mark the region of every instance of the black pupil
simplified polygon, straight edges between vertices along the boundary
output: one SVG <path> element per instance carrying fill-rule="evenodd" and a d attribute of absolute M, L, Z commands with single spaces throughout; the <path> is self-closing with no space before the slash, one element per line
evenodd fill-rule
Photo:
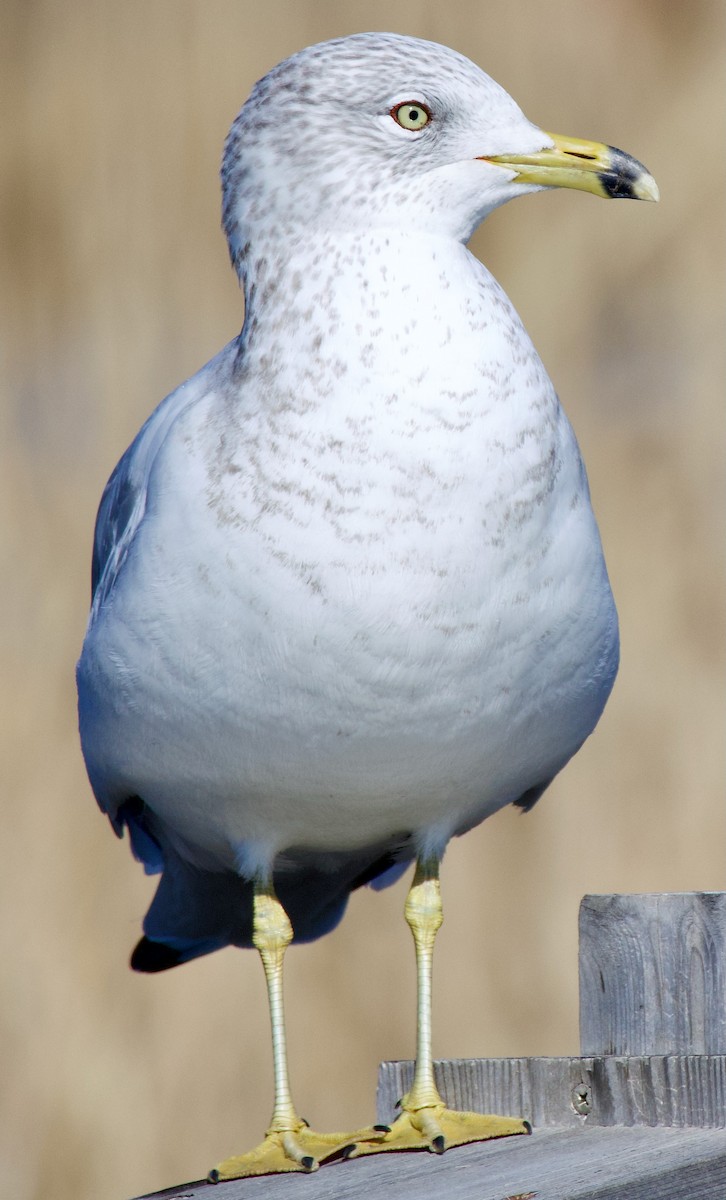
<path fill-rule="evenodd" d="M 409 119 L 414 122 L 419 119 L 420 113 L 418 109 L 414 108 L 409 108 Z"/>

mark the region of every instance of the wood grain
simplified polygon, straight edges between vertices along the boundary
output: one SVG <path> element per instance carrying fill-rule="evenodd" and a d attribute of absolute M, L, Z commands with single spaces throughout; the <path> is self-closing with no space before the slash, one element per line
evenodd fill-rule
<path fill-rule="evenodd" d="M 579 963 L 581 1052 L 586 1055 L 722 1055 L 726 1053 L 726 892 L 704 892 L 643 895 L 588 895 L 581 901 L 579 921 L 580 941 Z"/>
<path fill-rule="evenodd" d="M 609 1056 L 460 1060 L 435 1063 L 437 1084 L 450 1107 L 525 1117 L 535 1128 L 624 1125 L 726 1128 L 726 1056 L 677 1056 L 621 1057 Z M 389 1123 L 395 1115 L 397 1101 L 410 1085 L 414 1068 L 411 1062 L 383 1063 L 378 1074 L 377 1120 Z"/>
<path fill-rule="evenodd" d="M 443 1193 L 450 1200 L 510 1200 L 533 1192 L 537 1200 L 722 1200 L 726 1193 L 726 1140 L 719 1130 L 672 1130 L 633 1128 L 547 1129 L 529 1138 L 520 1137 L 458 1148 L 440 1156 L 425 1153 L 387 1154 L 325 1167 L 313 1176 L 292 1175 L 242 1180 L 216 1185 L 190 1184 L 153 1194 L 153 1200 L 261 1200 L 353 1200 L 364 1194 L 372 1199 L 392 1196 L 397 1200 L 439 1200 Z M 152 1200 L 150 1194 L 138 1200 Z"/>

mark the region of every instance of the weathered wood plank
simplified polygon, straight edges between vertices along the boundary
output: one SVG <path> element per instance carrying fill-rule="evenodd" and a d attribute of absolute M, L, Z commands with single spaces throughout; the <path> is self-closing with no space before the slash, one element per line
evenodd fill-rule
<path fill-rule="evenodd" d="M 584 1079 L 581 1059 L 561 1058 L 519 1058 L 515 1059 L 473 1059 L 436 1061 L 435 1066 L 437 1085 L 447 1104 L 456 1109 L 525 1117 L 535 1128 L 550 1127 L 580 1127 L 582 1118 L 573 1105 L 575 1090 L 583 1085 Z M 377 1121 L 389 1124 L 395 1117 L 398 1100 L 409 1089 L 413 1075 L 413 1063 L 408 1061 L 382 1063 L 379 1069 L 377 1092 Z"/>
<path fill-rule="evenodd" d="M 438 1086 L 450 1107 L 525 1117 L 537 1128 L 556 1127 L 631 1125 L 726 1128 L 726 1056 L 687 1056 L 536 1058 L 452 1060 L 434 1064 Z M 413 1073 L 412 1062 L 383 1063 L 378 1073 L 377 1120 L 388 1123 L 394 1118 L 396 1101 L 409 1089 Z"/>
<path fill-rule="evenodd" d="M 671 894 L 585 896 L 580 906 L 580 951 L 579 955 L 581 1052 L 585 1055 L 726 1055 L 726 892 Z"/>
<path fill-rule="evenodd" d="M 219 1185 L 191 1184 L 154 1194 L 154 1200 L 317 1200 L 357 1200 L 362 1195 L 379 1200 L 391 1196 L 398 1200 L 440 1200 L 442 1193 L 449 1200 L 512 1200 L 530 1195 L 537 1200 L 723 1200 L 726 1195 L 726 1140 L 719 1130 L 674 1130 L 635 1127 L 545 1130 L 534 1135 L 457 1148 L 440 1157 L 426 1153 L 381 1155 L 326 1167 L 312 1176 L 292 1175 L 233 1181 Z"/>

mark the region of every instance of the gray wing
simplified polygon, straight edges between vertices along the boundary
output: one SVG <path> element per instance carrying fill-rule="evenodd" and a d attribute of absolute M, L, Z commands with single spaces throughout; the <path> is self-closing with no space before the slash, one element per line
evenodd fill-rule
<path fill-rule="evenodd" d="M 104 490 L 97 514 L 95 525 L 91 575 L 92 596 L 94 610 L 100 606 L 111 590 L 144 514 L 146 502 L 146 483 L 143 472 L 138 469 L 141 464 L 136 461 L 137 445 L 136 440 L 124 454 L 114 470 Z"/>
<path fill-rule="evenodd" d="M 197 374 L 166 397 L 148 419 L 115 468 L 104 490 L 96 518 L 92 564 L 92 619 L 111 592 L 145 514 L 150 474 L 157 454 L 174 423 L 184 410 L 204 395 L 213 380 L 234 354 L 237 345 L 235 340 L 227 346 Z"/>

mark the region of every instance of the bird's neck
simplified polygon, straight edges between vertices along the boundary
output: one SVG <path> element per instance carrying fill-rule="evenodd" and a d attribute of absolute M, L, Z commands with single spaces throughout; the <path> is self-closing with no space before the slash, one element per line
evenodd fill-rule
<path fill-rule="evenodd" d="M 378 348 L 390 340 L 405 357 L 409 342 L 422 344 L 428 338 L 439 342 L 442 323 L 458 329 L 476 309 L 479 314 L 502 293 L 483 266 L 456 240 L 429 234 L 405 234 L 401 230 L 384 228 L 362 232 L 309 235 L 252 248 L 240 269 L 245 297 L 245 321 L 240 344 L 245 355 L 273 357 L 283 344 L 289 362 L 291 349 L 321 351 L 327 342 L 348 346 L 373 343 Z"/>

